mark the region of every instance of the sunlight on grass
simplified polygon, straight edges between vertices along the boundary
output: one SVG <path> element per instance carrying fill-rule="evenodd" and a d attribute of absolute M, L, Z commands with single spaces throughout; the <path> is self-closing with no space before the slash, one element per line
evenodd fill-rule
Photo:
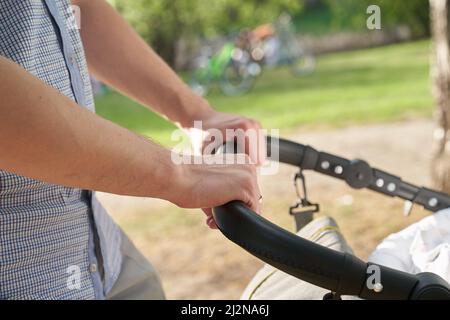
<path fill-rule="evenodd" d="M 236 113 L 255 118 L 261 121 L 264 127 L 280 129 L 282 133 L 294 128 L 305 126 L 309 128 L 328 126 L 335 127 L 376 122 L 394 121 L 412 117 L 430 116 L 433 106 L 429 82 L 429 41 L 420 41 L 411 43 L 395 45 L 378 48 L 330 54 L 319 57 L 317 69 L 313 75 L 303 78 L 295 78 L 287 68 L 265 70 L 250 93 L 239 97 L 225 97 L 216 88 L 207 99 L 219 110 Z M 109 93 L 96 99 L 98 113 L 102 116 L 130 129 L 145 135 L 165 145 L 171 145 L 170 136 L 174 127 L 165 120 L 117 93 Z"/>

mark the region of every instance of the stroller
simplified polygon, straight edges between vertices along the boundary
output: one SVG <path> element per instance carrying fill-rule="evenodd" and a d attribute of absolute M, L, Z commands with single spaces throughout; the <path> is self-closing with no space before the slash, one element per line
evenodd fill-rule
<path fill-rule="evenodd" d="M 377 264 L 364 262 L 350 253 L 337 251 L 307 240 L 281 228 L 255 213 L 242 203 L 235 201 L 213 209 L 213 214 L 220 231 L 229 239 L 253 255 L 277 269 L 306 282 L 326 290 L 323 299 L 339 299 L 343 296 L 353 296 L 365 299 L 392 299 L 411 300 L 434 299 L 450 299 L 450 286 L 444 279 L 433 273 L 425 272 L 414 275 Z M 397 197 L 421 205 L 427 210 L 434 212 L 450 207 L 450 195 L 414 185 L 403 181 L 398 177 L 372 167 L 364 160 L 350 160 L 287 140 L 267 137 L 268 159 L 298 167 L 301 171 L 295 176 L 295 181 L 301 181 L 305 192 L 303 170 L 311 170 L 343 180 L 351 187 L 357 189 L 366 188 L 391 197 Z M 298 230 L 313 217 L 310 214 L 318 210 L 318 205 L 309 202 L 304 193 L 299 203 L 290 209 L 296 220 Z M 369 285 L 374 270 L 380 274 L 382 281 Z M 235 151 L 235 146 L 225 145 L 223 152 Z M 303 208 L 307 208 L 306 212 L 301 212 Z"/>

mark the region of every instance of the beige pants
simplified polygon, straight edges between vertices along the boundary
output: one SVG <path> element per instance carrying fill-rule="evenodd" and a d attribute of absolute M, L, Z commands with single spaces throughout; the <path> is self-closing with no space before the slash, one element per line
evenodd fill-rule
<path fill-rule="evenodd" d="M 123 256 L 121 270 L 119 277 L 111 290 L 105 299 L 112 300 L 161 300 L 165 299 L 165 295 L 163 289 L 159 276 L 155 269 L 150 263 L 138 250 L 131 241 L 126 234 L 122 232 L 122 240 L 121 251 Z"/>

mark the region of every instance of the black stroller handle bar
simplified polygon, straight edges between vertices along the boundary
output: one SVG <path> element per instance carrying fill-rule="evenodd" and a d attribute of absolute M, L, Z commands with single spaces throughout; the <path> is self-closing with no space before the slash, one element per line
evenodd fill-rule
<path fill-rule="evenodd" d="M 281 228 L 255 213 L 241 202 L 235 201 L 213 209 L 213 216 L 221 232 L 230 240 L 265 262 L 295 277 L 331 291 L 336 298 L 345 295 L 357 296 L 366 299 L 450 299 L 450 285 L 436 274 L 424 273 L 414 275 L 371 263 L 367 263 L 350 254 L 336 251 L 309 241 Z M 267 137 L 268 158 L 299 167 L 306 170 L 314 170 L 344 180 L 353 188 L 367 188 L 391 196 L 396 196 L 422 205 L 433 212 L 450 206 L 450 196 L 442 193 L 403 182 L 400 178 L 370 167 L 367 163 L 361 160 L 352 161 L 330 154 L 317 151 L 314 148 L 286 140 Z M 379 283 L 374 281 L 376 272 L 379 277 Z M 274 155 L 280 155 L 278 160 Z"/>

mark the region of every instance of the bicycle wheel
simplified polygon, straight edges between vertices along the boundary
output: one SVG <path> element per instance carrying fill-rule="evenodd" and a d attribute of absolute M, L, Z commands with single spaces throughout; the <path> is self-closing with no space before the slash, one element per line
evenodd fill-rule
<path fill-rule="evenodd" d="M 249 91 L 253 86 L 256 78 L 261 72 L 261 66 L 257 63 L 251 61 L 247 63 L 238 61 L 232 59 L 227 65 L 224 70 L 220 83 L 220 87 L 222 91 L 225 95 L 234 96 L 243 94 Z"/>
<path fill-rule="evenodd" d="M 210 74 L 208 67 L 200 67 L 193 72 L 191 78 L 189 82 L 189 85 L 192 91 L 196 94 L 200 96 L 206 96 L 210 90 L 212 80 Z"/>
<path fill-rule="evenodd" d="M 315 70 L 316 64 L 316 60 L 314 55 L 306 52 L 302 54 L 297 58 L 294 58 L 291 64 L 291 69 L 294 75 L 297 76 L 306 76 L 312 74 Z"/>

